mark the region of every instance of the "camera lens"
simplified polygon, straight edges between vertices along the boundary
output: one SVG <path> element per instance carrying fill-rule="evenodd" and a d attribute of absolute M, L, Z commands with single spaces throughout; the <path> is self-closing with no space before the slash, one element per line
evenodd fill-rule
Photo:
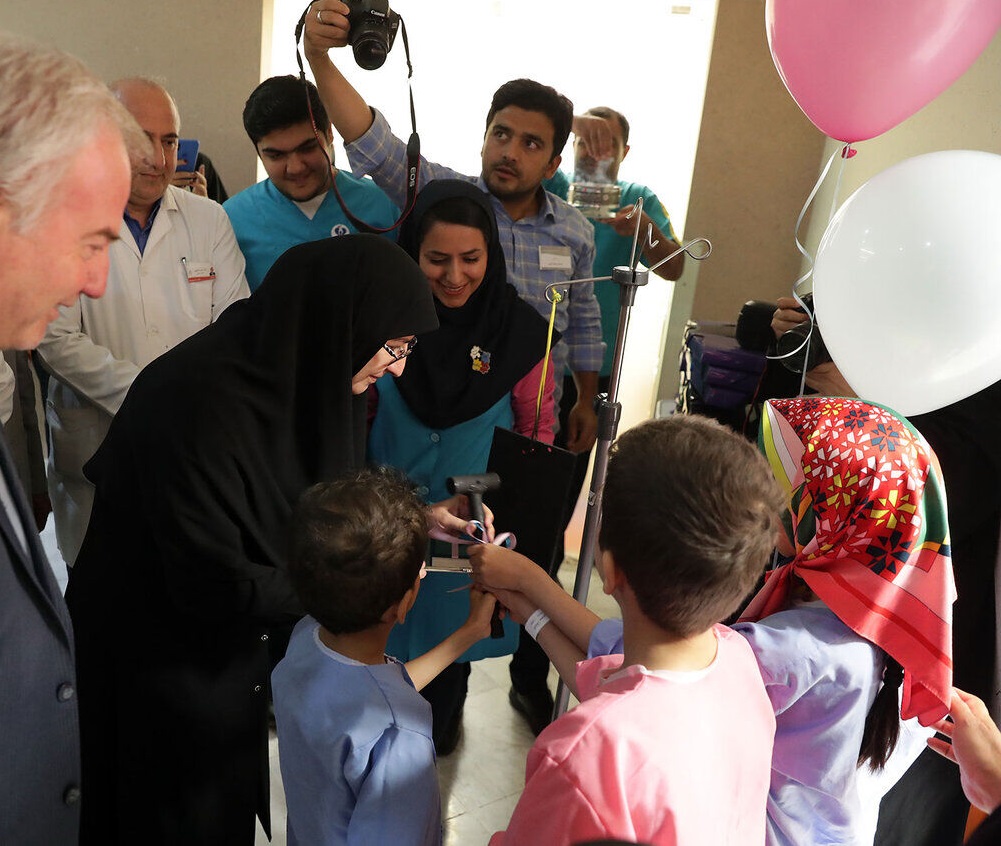
<path fill-rule="evenodd" d="M 387 44 L 384 39 L 379 37 L 378 33 L 359 34 L 352 44 L 355 60 L 358 66 L 367 70 L 374 70 L 380 68 L 385 62 L 388 52 Z"/>
<path fill-rule="evenodd" d="M 807 322 L 794 327 L 783 334 L 776 342 L 776 356 L 786 369 L 798 374 L 803 372 L 804 368 L 809 371 L 818 365 L 833 361 L 818 327 L 814 326 L 811 333 L 811 324 Z"/>
<path fill-rule="evenodd" d="M 794 373 L 802 374 L 808 351 L 807 342 L 809 338 L 813 347 L 813 340 L 810 336 L 810 323 L 805 323 L 788 330 L 779 337 L 776 343 L 776 356 L 784 367 Z M 810 358 L 814 358 L 814 350 L 810 349 Z"/>

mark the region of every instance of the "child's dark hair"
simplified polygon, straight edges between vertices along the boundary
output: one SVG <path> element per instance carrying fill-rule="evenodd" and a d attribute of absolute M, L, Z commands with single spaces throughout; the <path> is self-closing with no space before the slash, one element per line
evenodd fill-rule
<path fill-rule="evenodd" d="M 623 434 L 612 446 L 604 490 L 599 541 L 629 582 L 642 612 L 665 631 L 678 638 L 694 635 L 724 619 L 740 605 L 761 575 L 775 542 L 778 514 L 785 500 L 765 460 L 749 442 L 710 419 L 677 415 L 641 424 Z"/>
<path fill-rule="evenodd" d="M 553 149 L 549 161 L 561 154 L 571 130 L 573 121 L 573 104 L 569 99 L 551 87 L 529 79 L 517 79 L 504 83 L 494 94 L 486 121 L 486 127 L 488 131 L 495 114 L 511 105 L 528 111 L 541 112 L 551 121 L 554 130 Z"/>
<path fill-rule="evenodd" d="M 320 99 L 316 86 L 308 80 L 304 82 L 293 75 L 269 77 L 258 85 L 247 100 L 243 112 L 243 121 L 246 132 L 255 145 L 268 134 L 300 123 L 312 121 L 322 135 L 326 134 L 330 125 L 329 119 Z"/>
<path fill-rule="evenodd" d="M 898 692 L 903 679 L 903 667 L 886 653 L 881 687 L 866 717 L 858 761 L 858 766 L 868 763 L 871 770 L 882 770 L 896 746 L 899 734 L 900 718 Z"/>
<path fill-rule="evenodd" d="M 457 196 L 444 199 L 436 203 L 427 210 L 422 218 L 417 235 L 417 245 L 422 244 L 427 233 L 434 224 L 439 222 L 464 226 L 477 229 L 483 234 L 485 243 L 489 245 L 492 233 L 491 222 L 485 210 L 473 200 L 467 197 Z"/>
<path fill-rule="evenodd" d="M 404 476 L 391 469 L 364 469 L 342 479 L 313 486 L 302 495 L 292 514 L 288 573 L 305 610 L 334 635 L 360 631 L 377 624 L 388 608 L 402 598 L 418 578 L 428 545 L 427 507 Z"/>

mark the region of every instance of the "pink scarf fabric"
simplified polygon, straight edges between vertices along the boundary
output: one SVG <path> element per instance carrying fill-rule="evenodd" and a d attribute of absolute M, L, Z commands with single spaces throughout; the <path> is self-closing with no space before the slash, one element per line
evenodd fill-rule
<path fill-rule="evenodd" d="M 787 516 L 796 553 L 792 561 L 774 570 L 748 606 L 740 620 L 757 621 L 788 606 L 792 574 L 799 576 L 846 625 L 896 659 L 904 667 L 902 718 L 918 717 L 923 726 L 942 718 L 949 709 L 952 673 L 952 605 L 956 596 L 950 555 L 945 490 L 935 454 L 916 430 L 890 410 L 852 398 L 805 398 L 768 401 L 764 406 L 759 445 L 791 499 Z"/>

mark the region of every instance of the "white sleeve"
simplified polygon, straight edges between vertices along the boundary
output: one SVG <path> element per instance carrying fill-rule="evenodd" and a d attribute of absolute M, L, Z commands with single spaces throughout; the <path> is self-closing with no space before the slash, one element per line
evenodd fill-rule
<path fill-rule="evenodd" d="M 213 248 L 212 260 L 216 275 L 213 285 L 212 298 L 212 322 L 232 303 L 249 296 L 250 292 L 245 275 L 245 259 L 239 248 L 233 228 L 228 216 L 220 205 L 216 225 L 216 236 Z"/>
<path fill-rule="evenodd" d="M 80 298 L 71 306 L 60 306 L 58 317 L 50 324 L 37 350 L 47 370 L 60 381 L 110 415 L 116 414 L 140 368 L 132 362 L 116 358 L 108 348 L 97 344 L 83 331 Z"/>

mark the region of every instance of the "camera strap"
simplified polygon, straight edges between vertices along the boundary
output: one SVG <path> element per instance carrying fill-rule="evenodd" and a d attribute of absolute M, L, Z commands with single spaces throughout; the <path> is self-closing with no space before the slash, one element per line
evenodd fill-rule
<path fill-rule="evenodd" d="M 374 227 L 354 215 L 341 196 L 335 178 L 331 179 L 331 187 L 338 202 L 349 221 L 361 232 L 377 234 L 381 234 L 395 230 L 403 223 L 414 207 L 418 190 L 420 155 L 420 141 L 416 126 L 416 116 L 412 85 L 413 70 L 406 27 L 404 19 L 400 15 L 400 23 L 407 67 L 410 111 L 412 131 L 406 146 L 406 176 L 407 180 L 406 197 L 399 218 L 389 227 Z M 299 69 L 299 77 L 305 88 L 307 82 L 299 46 L 307 16 L 312 6 L 317 0 L 311 0 L 304 11 L 295 28 L 296 59 Z M 314 132 L 319 138 L 323 137 L 318 129 L 307 92 L 307 103 Z M 328 158 L 329 167 L 333 169 L 333 162 Z M 321 142 L 321 148 L 326 152 L 326 146 Z"/>

